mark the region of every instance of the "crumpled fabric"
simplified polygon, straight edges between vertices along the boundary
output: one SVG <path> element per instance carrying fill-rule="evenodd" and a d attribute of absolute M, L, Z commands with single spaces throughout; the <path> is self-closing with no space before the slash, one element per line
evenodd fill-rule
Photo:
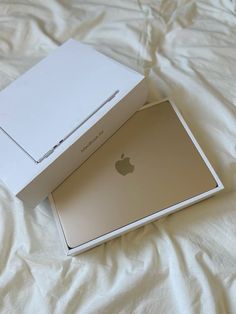
<path fill-rule="evenodd" d="M 159 100 L 169 96 L 177 105 L 207 156 L 225 185 L 225 190 L 213 197 L 106 243 L 75 257 L 65 257 L 48 201 L 44 201 L 32 210 L 15 198 L 1 181 L 0 188 L 0 313 L 7 313 L 135 313 L 227 313 L 236 313 L 236 117 L 236 17 L 230 0 L 131 0 L 127 1 L 115 0 L 66 1 L 58 0 L 44 1 L 0 1 L 0 90 L 5 87 L 62 43 L 71 37 L 94 47 L 103 53 L 148 76 L 149 101 Z"/>

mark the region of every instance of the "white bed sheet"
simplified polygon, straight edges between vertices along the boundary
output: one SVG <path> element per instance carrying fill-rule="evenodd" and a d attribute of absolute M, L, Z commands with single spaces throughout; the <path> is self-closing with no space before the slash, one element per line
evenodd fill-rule
<path fill-rule="evenodd" d="M 224 183 L 226 189 L 216 196 L 109 242 L 73 258 L 64 255 L 50 209 L 46 200 L 33 210 L 26 207 L 11 194 L 4 185 L 0 183 L 0 313 L 188 313 L 236 313 L 236 115 L 236 17 L 232 11 L 232 3 L 227 0 L 207 0 L 203 1 L 179 0 L 115 0 L 65 1 L 61 0 L 15 1 L 0 1 L 0 88 L 3 88 L 61 43 L 71 37 L 93 46 L 104 53 L 148 76 L 150 102 L 167 96 L 172 98 L 182 112 L 193 132 Z"/>

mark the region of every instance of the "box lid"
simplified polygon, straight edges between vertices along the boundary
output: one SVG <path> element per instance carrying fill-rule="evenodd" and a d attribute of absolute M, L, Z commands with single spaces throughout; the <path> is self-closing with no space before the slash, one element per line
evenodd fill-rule
<path fill-rule="evenodd" d="M 0 94 L 0 176 L 14 194 L 25 200 L 30 198 L 35 205 L 44 198 L 90 155 L 98 143 L 85 152 L 81 153 L 81 147 L 91 140 L 95 131 L 95 126 L 102 122 L 106 131 L 100 139 L 99 143 L 109 136 L 145 102 L 147 93 L 144 76 L 89 47 L 74 40 L 70 39 L 6 88 Z"/>
<path fill-rule="evenodd" d="M 124 68 L 119 64 L 94 50 L 88 46 L 79 43 L 74 40 L 69 40 L 64 44 L 14 82 L 7 88 L 0 93 L 0 110 L 5 113 L 1 116 L 0 125 L 4 131 L 24 152 L 36 162 L 40 162 L 50 154 L 93 114 L 103 106 L 106 102 L 119 93 L 120 84 L 123 80 L 124 76 Z"/>

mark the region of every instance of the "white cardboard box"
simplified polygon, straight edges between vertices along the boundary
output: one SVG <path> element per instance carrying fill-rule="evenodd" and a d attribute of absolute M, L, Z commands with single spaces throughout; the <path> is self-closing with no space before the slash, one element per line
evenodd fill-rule
<path fill-rule="evenodd" d="M 145 103 L 147 96 L 147 90 L 144 76 L 107 57 L 88 46 L 81 44 L 74 40 L 70 39 L 6 88 L 0 94 L 0 177 L 14 194 L 31 206 L 35 206 L 42 200 L 109 137 L 140 107 Z"/>
<path fill-rule="evenodd" d="M 76 255 L 101 244 L 105 242 L 144 225 L 165 216 L 180 210 L 193 204 L 212 196 L 224 188 L 222 183 L 206 156 L 199 145 L 185 121 L 183 117 L 178 109 L 172 101 L 168 100 L 171 104 L 174 110 L 183 126 L 202 158 L 212 175 L 216 182 L 216 187 L 208 191 L 188 199 L 150 215 L 126 225 L 120 228 L 96 238 L 95 239 L 80 245 L 78 247 L 70 248 L 67 243 L 57 210 L 55 207 L 54 201 L 52 195 L 49 196 L 49 199 L 60 237 L 66 255 L 71 256 Z M 157 105 L 167 100 L 167 99 L 154 103 L 145 106 L 146 109 L 150 106 Z"/>

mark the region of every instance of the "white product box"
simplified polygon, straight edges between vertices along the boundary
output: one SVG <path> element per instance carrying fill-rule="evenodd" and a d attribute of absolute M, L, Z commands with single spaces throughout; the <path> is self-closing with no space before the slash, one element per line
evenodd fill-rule
<path fill-rule="evenodd" d="M 14 194 L 31 206 L 35 206 L 42 200 L 75 169 L 109 137 L 140 107 L 146 102 L 147 90 L 144 76 L 124 66 L 93 49 L 72 39 L 70 39 L 18 79 L 11 84 L 0 93 L 0 177 Z"/>
<path fill-rule="evenodd" d="M 65 253 L 69 256 L 73 256 L 99 245 L 105 242 L 144 225 L 165 216 L 180 210 L 193 204 L 210 197 L 222 190 L 224 187 L 221 181 L 204 153 L 198 143 L 185 121 L 183 117 L 178 109 L 172 101 L 166 99 L 155 103 L 149 104 L 140 109 L 141 110 L 154 106 L 157 106 L 167 101 L 170 103 L 175 113 L 187 134 L 189 138 L 202 160 L 215 182 L 214 187 L 207 190 L 206 191 L 183 200 L 161 210 L 156 209 L 154 213 L 144 217 L 138 220 L 133 221 L 132 223 L 128 223 L 121 227 L 110 232 L 98 236 L 94 239 L 72 248 L 67 244 L 67 240 L 60 219 L 56 206 L 53 195 L 54 191 L 50 194 L 49 199 L 58 230 L 61 242 L 63 246 Z M 108 223 L 109 223 L 107 217 L 98 217 L 95 219 L 102 219 Z M 165 138 L 165 134 L 163 134 L 163 142 Z M 168 139 L 168 134 L 166 134 L 166 138 Z M 141 147 L 144 144 L 140 143 Z M 181 178 L 179 178 L 181 185 Z M 72 185 L 73 190 L 75 186 Z M 176 158 L 173 155 L 172 158 Z M 69 208 L 65 208 L 66 211 Z M 63 186 L 63 183 L 60 185 Z M 148 199 L 148 196 L 145 197 Z"/>

